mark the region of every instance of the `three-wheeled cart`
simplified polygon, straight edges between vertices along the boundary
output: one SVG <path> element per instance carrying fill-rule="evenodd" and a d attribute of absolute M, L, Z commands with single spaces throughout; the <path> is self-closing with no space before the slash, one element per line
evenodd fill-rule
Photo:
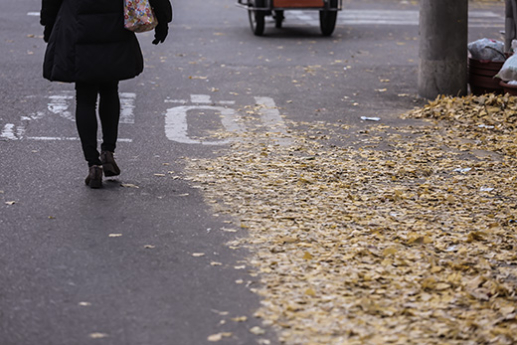
<path fill-rule="evenodd" d="M 331 36 L 335 28 L 337 18 L 337 14 L 342 8 L 342 0 L 238 0 L 237 5 L 248 10 L 249 17 L 251 28 L 254 34 L 258 36 L 263 35 L 265 28 L 265 20 L 266 16 L 272 16 L 275 22 L 276 28 L 281 28 L 284 20 L 284 10 L 315 10 L 319 11 L 320 26 L 323 36 Z"/>

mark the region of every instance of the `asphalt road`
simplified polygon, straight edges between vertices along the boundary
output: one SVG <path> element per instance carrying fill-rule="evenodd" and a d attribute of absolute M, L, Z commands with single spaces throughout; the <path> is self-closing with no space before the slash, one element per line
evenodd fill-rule
<path fill-rule="evenodd" d="M 0 345 L 27 345 L 112 344 L 116 345 L 205 344 L 209 335 L 230 331 L 234 335 L 219 342 L 225 344 L 254 344 L 261 338 L 277 344 L 272 330 L 259 337 L 248 330 L 262 324 L 251 316 L 261 301 L 249 290 L 257 285 L 257 279 L 240 267 L 245 264 L 246 250 L 233 250 L 224 244 L 238 235 L 220 230 L 231 221 L 213 213 L 183 171 L 184 157 L 196 158 L 214 155 L 225 143 L 217 139 L 205 138 L 212 129 L 237 126 L 234 120 L 255 103 L 267 104 L 272 111 L 263 114 L 263 121 L 287 128 L 289 121 L 339 121 L 360 128 L 366 125 L 360 116 L 377 116 L 387 123 L 398 122 L 397 114 L 424 102 L 415 98 L 418 55 L 418 5 L 409 1 L 346 1 L 333 38 L 321 37 L 315 12 L 289 13 L 282 31 L 268 23 L 265 37 L 255 37 L 251 33 L 246 12 L 233 6 L 233 0 L 199 0 L 175 1 L 175 21 L 165 45 L 151 46 L 152 34 L 139 34 L 146 61 L 146 70 L 139 78 L 121 83 L 124 112 L 117 158 L 124 173 L 100 190 L 91 190 L 82 183 L 88 169 L 82 156 L 73 120 L 73 85 L 47 82 L 40 75 L 45 46 L 38 16 L 39 0 L 2 0 L 0 44 Z M 503 23 L 503 5 L 473 5 L 470 40 L 484 37 L 499 38 Z M 247 322 L 235 322 L 230 319 L 247 315 Z M 221 111 L 228 121 L 220 120 Z"/>

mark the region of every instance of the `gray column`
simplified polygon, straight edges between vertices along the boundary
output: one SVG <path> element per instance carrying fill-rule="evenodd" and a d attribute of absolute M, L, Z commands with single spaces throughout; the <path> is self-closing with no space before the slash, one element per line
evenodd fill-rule
<path fill-rule="evenodd" d="M 505 52 L 510 54 L 511 50 L 511 41 L 517 38 L 517 30 L 516 26 L 517 14 L 517 0 L 506 0 L 506 9 L 505 14 L 506 18 L 505 25 Z"/>
<path fill-rule="evenodd" d="M 418 78 L 418 90 L 421 97 L 433 99 L 441 94 L 455 96 L 467 94 L 467 55 L 468 33 L 468 0 L 422 0 L 420 14 L 420 58 Z"/>

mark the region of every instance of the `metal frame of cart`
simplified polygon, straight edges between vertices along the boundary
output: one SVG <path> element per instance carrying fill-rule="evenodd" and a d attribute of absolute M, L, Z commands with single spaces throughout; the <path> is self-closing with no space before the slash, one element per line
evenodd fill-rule
<path fill-rule="evenodd" d="M 237 0 L 237 6 L 248 10 L 250 25 L 253 32 L 256 36 L 263 36 L 265 29 L 265 16 L 272 16 L 275 22 L 276 28 L 281 28 L 285 19 L 284 15 L 284 11 L 289 10 L 315 10 L 319 11 L 320 23 L 320 27 L 321 31 L 324 36 L 330 36 L 334 31 L 337 19 L 337 15 L 338 11 L 342 10 L 342 0 Z M 281 6 L 275 6 L 279 4 Z"/>

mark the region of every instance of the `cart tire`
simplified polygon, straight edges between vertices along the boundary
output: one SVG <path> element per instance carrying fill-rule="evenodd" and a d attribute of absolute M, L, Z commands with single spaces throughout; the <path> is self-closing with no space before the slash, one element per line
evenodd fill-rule
<path fill-rule="evenodd" d="M 336 11 L 322 10 L 324 11 L 320 11 L 320 26 L 323 36 L 331 36 L 335 29 L 337 18 L 337 16 L 338 12 Z M 331 0 L 330 7 L 333 8 L 337 8 L 337 0 Z"/>
<path fill-rule="evenodd" d="M 250 25 L 253 33 L 257 36 L 261 36 L 264 34 L 265 26 L 265 19 L 266 11 L 263 11 L 249 10 L 249 15 Z M 255 0 L 255 7 L 265 7 L 265 0 Z"/>
<path fill-rule="evenodd" d="M 275 27 L 279 29 L 282 28 L 282 25 L 285 18 L 284 15 L 284 11 L 282 10 L 278 10 L 280 11 L 275 11 L 274 14 L 275 23 Z"/>

